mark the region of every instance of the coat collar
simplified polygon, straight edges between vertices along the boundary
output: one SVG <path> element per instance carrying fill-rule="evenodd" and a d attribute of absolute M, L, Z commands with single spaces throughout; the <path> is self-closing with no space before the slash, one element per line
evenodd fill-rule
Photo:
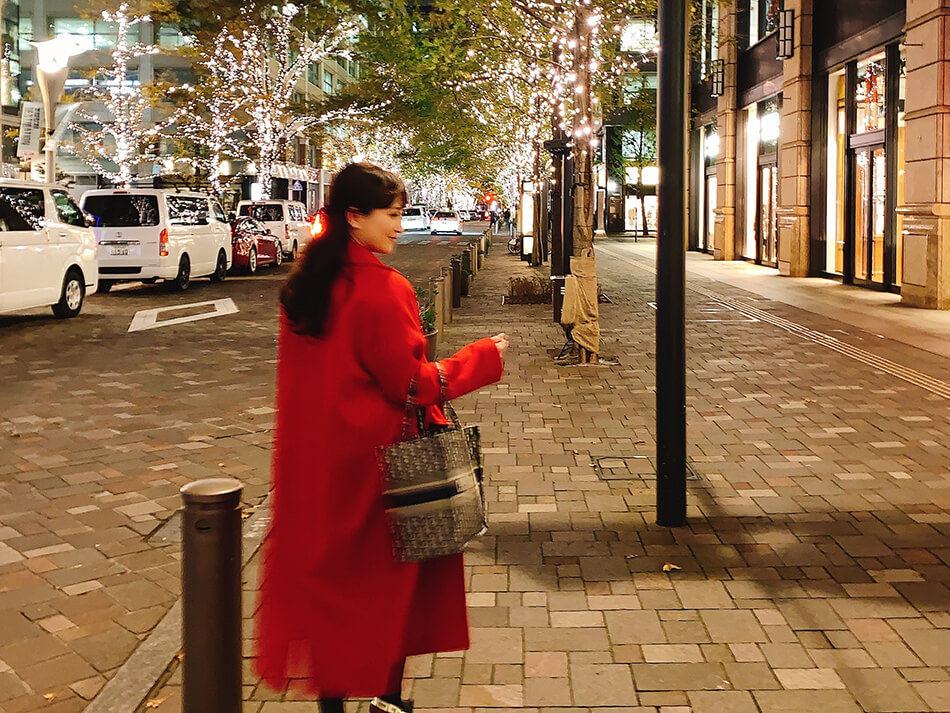
<path fill-rule="evenodd" d="M 386 267 L 373 252 L 367 248 L 356 243 L 351 239 L 348 244 L 346 262 L 352 264 L 360 264 L 381 267 Z"/>

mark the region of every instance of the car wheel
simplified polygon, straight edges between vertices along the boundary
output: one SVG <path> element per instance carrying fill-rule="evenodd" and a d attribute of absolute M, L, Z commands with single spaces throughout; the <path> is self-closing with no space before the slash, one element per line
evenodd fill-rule
<path fill-rule="evenodd" d="M 256 273 L 257 269 L 257 254 L 256 249 L 252 247 L 249 254 L 248 259 L 248 270 L 250 274 Z"/>
<path fill-rule="evenodd" d="M 187 255 L 183 255 L 180 260 L 178 273 L 173 282 L 173 288 L 178 291 L 183 291 L 187 290 L 190 284 L 190 260 Z"/>
<path fill-rule="evenodd" d="M 84 300 L 85 292 L 85 286 L 83 276 L 78 269 L 72 268 L 66 273 L 59 302 L 52 306 L 52 311 L 57 318 L 71 318 L 79 314 Z"/>
<path fill-rule="evenodd" d="M 464 234 L 463 233 L 462 230 L 458 230 L 457 232 L 456 230 L 456 234 L 460 236 Z"/>
<path fill-rule="evenodd" d="M 111 290 L 115 283 L 111 280 L 100 279 L 98 282 L 97 293 L 107 293 Z"/>
<path fill-rule="evenodd" d="M 220 250 L 218 255 L 218 259 L 215 271 L 210 277 L 211 281 L 215 283 L 220 283 L 226 279 L 228 266 L 227 265 L 227 257 L 224 251 Z"/>
<path fill-rule="evenodd" d="M 279 244 L 276 251 L 275 263 L 275 267 L 278 268 L 280 267 L 283 261 L 283 252 Z"/>
<path fill-rule="evenodd" d="M 296 260 L 298 253 L 298 244 L 296 240 L 293 243 L 289 258 L 289 261 L 292 262 Z"/>
<path fill-rule="evenodd" d="M 431 230 L 431 235 L 437 235 L 437 231 L 433 230 L 432 232 Z"/>

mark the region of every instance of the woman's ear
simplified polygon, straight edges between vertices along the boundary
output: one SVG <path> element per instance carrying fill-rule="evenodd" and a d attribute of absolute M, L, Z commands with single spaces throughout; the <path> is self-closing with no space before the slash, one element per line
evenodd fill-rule
<path fill-rule="evenodd" d="M 345 213 L 346 219 L 350 229 L 356 231 L 360 229 L 363 216 L 356 208 L 348 208 Z"/>

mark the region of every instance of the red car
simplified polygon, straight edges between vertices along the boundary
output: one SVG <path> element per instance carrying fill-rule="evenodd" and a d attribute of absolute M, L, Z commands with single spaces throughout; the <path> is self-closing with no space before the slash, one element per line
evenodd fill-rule
<path fill-rule="evenodd" d="M 256 272 L 259 266 L 271 264 L 277 267 L 281 265 L 283 258 L 283 253 L 281 249 L 279 239 L 257 219 L 250 217 L 240 217 L 232 225 L 232 261 L 234 268 L 243 268 L 252 274 Z"/>

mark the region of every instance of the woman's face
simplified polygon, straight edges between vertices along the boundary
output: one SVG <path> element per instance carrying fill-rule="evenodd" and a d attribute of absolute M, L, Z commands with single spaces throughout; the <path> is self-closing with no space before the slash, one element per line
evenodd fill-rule
<path fill-rule="evenodd" d="M 394 250 L 398 236 L 403 232 L 401 222 L 403 202 L 398 196 L 389 207 L 373 210 L 367 216 L 354 209 L 350 209 L 347 214 L 351 238 L 357 243 L 376 253 L 391 254 Z"/>

